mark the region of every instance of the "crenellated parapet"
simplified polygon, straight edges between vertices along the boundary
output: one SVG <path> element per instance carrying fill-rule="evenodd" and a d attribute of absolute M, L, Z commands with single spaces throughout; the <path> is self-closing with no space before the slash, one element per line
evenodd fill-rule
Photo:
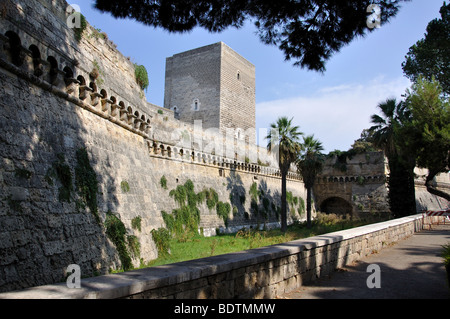
<path fill-rule="evenodd" d="M 3 68 L 44 89 L 54 93 L 81 107 L 142 136 L 147 137 L 151 127 L 150 123 L 152 116 L 138 110 L 123 100 L 119 100 L 116 96 L 109 94 L 107 89 L 100 86 L 95 78 L 81 69 L 77 68 L 77 63 L 73 60 L 63 56 L 54 54 L 45 56 L 40 52 L 51 52 L 47 49 L 43 49 L 40 43 L 29 37 L 22 37 L 16 32 L 9 30 L 0 36 L 0 62 Z"/>
<path fill-rule="evenodd" d="M 102 87 L 95 75 L 87 72 L 80 68 L 78 61 L 59 54 L 44 47 L 35 39 L 15 31 L 7 30 L 4 35 L 0 35 L 0 66 L 12 73 L 33 84 L 85 109 L 146 139 L 149 147 L 149 155 L 174 160 L 205 165 L 216 166 L 220 168 L 240 171 L 281 178 L 279 168 L 251 163 L 244 158 L 220 156 L 215 155 L 214 150 L 205 153 L 201 148 L 185 148 L 178 146 L 170 139 L 160 142 L 154 138 L 155 132 L 152 128 L 152 116 L 139 110 L 127 102 L 108 92 L 107 88 Z M 288 179 L 302 181 L 301 175 L 291 171 L 288 175 Z M 40 52 L 52 52 L 53 55 L 45 55 Z M 203 136 L 202 139 L 208 140 L 209 136 Z M 190 126 L 188 131 L 194 130 Z"/>

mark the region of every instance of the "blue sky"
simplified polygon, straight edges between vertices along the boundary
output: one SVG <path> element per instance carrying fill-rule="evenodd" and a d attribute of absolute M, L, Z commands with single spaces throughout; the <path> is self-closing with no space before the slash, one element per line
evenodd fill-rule
<path fill-rule="evenodd" d="M 150 85 L 146 95 L 149 102 L 163 107 L 164 91 L 165 63 L 166 57 L 198 47 L 222 41 L 256 66 L 256 121 L 257 129 L 266 128 L 280 116 L 294 117 L 294 124 L 300 126 L 300 130 L 308 135 L 312 134 L 324 144 L 325 152 L 336 150 L 348 150 L 363 130 L 371 126 L 370 116 L 377 112 L 377 104 L 391 97 L 399 99 L 411 84 L 403 75 L 401 65 L 410 47 L 423 37 L 428 23 L 435 18 L 440 17 L 439 10 L 444 0 L 415 0 L 403 3 L 399 13 L 390 23 L 363 38 L 354 41 L 332 57 L 326 65 L 327 71 L 323 74 L 309 71 L 293 66 L 293 61 L 284 61 L 283 53 L 276 47 L 263 44 L 255 33 L 256 29 L 250 22 L 240 29 L 231 28 L 221 33 L 210 33 L 200 28 L 188 33 L 171 34 L 163 30 L 141 25 L 131 20 L 117 20 L 92 8 L 93 0 L 74 0 L 71 4 L 77 4 L 91 25 L 107 33 L 109 38 L 116 44 L 123 55 L 131 57 L 133 62 L 144 65 L 148 69 Z M 266 142 L 260 141 L 260 146 Z"/>

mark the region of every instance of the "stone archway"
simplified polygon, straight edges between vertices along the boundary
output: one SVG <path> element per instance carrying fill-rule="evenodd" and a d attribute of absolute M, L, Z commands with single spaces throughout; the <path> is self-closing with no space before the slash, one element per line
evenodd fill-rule
<path fill-rule="evenodd" d="M 346 214 L 352 215 L 353 213 L 353 208 L 350 202 L 340 197 L 331 197 L 325 200 L 324 200 L 320 206 L 320 208 L 321 212 L 329 214 L 344 215 L 348 215 Z"/>

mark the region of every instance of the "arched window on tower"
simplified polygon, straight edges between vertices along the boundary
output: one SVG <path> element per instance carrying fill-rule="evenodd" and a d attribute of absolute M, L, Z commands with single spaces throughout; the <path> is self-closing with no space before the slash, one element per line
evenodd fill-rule
<path fill-rule="evenodd" d="M 195 99 L 193 102 L 192 109 L 193 107 L 193 111 L 199 111 L 200 109 L 200 104 L 199 99 Z"/>

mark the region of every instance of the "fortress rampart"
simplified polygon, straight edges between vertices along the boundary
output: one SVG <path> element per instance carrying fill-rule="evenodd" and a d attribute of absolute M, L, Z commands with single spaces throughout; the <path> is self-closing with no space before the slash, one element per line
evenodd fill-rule
<path fill-rule="evenodd" d="M 115 49 L 114 44 L 89 25 L 78 43 L 67 23 L 66 1 L 9 1 L 0 21 L 0 201 L 0 292 L 63 281 L 67 265 L 79 264 L 84 277 L 102 274 L 123 267 L 117 245 L 108 238 L 105 220 L 112 214 L 124 224 L 127 238 L 134 238 L 139 244 L 139 252 L 131 256 L 134 267 L 158 257 L 151 230 L 165 227 L 161 211 L 170 212 L 179 207 L 169 192 L 191 180 L 196 192 L 214 188 L 219 200 L 232 206 L 227 223 L 204 203 L 199 204 L 200 218 L 199 227 L 205 235 L 214 235 L 217 230 L 231 231 L 244 227 L 277 226 L 280 203 L 280 176 L 273 160 L 258 147 L 219 134 L 213 129 L 202 129 L 201 125 L 192 125 L 175 119 L 173 111 L 148 103 L 136 83 L 133 64 Z M 288 191 L 301 200 L 306 197 L 299 174 L 291 173 L 288 177 Z M 257 213 L 251 203 L 249 191 L 256 184 L 260 195 L 256 203 L 265 214 Z M 300 218 L 300 200 L 291 210 L 290 218 Z M 137 219 L 141 220 L 140 227 L 132 226 Z"/>
<path fill-rule="evenodd" d="M 79 39 L 67 23 L 71 12 L 65 0 L 8 0 L 0 10 L 0 292 L 64 281 L 68 264 L 79 264 L 84 277 L 104 274 L 123 267 L 122 251 L 108 236 L 107 222 L 112 216 L 123 224 L 129 244 L 133 239 L 136 249 L 129 255 L 135 267 L 157 258 L 158 252 L 151 232 L 165 226 L 162 211 L 169 213 L 180 207 L 170 192 L 191 181 L 195 191 L 214 190 L 220 202 L 228 204 L 231 209 L 226 221 L 204 202 L 198 204 L 200 215 L 199 230 L 207 236 L 222 232 L 231 232 L 243 227 L 277 227 L 279 222 L 281 179 L 275 158 L 264 149 L 252 144 L 256 137 L 250 130 L 255 112 L 251 108 L 254 98 L 254 67 L 242 61 L 240 56 L 220 43 L 226 57 L 221 69 L 225 78 L 221 84 L 219 128 L 199 121 L 194 123 L 178 120 L 172 104 L 164 108 L 147 102 L 136 80 L 134 64 L 120 53 L 106 35 L 89 25 Z M 354 212 L 385 211 L 385 170 L 377 171 L 378 163 L 368 161 L 353 166 L 360 167 L 365 171 L 337 175 L 335 170 L 325 171 L 319 179 L 315 191 L 315 202 L 320 207 L 343 187 L 342 195 Z M 298 173 L 291 172 L 288 176 L 287 190 L 291 199 L 288 206 L 290 221 L 304 218 L 305 187 Z M 201 108 L 208 111 L 207 99 L 201 98 Z M 244 119 L 239 118 L 239 110 L 244 108 Z M 242 64 L 236 71 L 234 60 Z"/>

